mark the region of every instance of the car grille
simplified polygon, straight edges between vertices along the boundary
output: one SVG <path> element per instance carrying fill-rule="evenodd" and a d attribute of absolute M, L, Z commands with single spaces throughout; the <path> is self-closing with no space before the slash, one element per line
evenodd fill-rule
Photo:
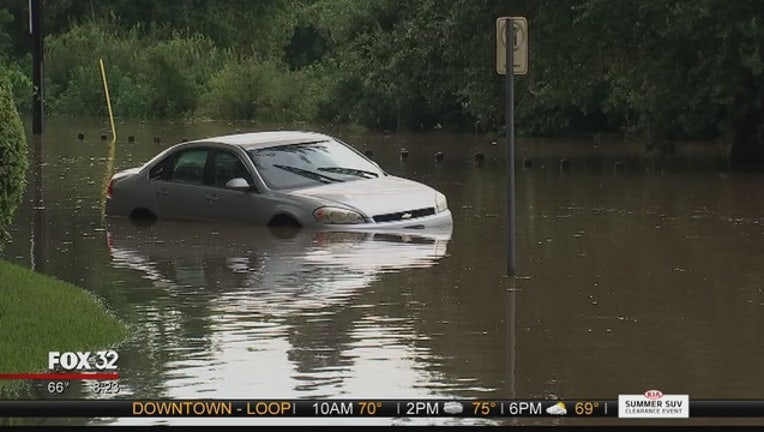
<path fill-rule="evenodd" d="M 424 208 L 399 212 L 377 215 L 373 217 L 374 221 L 378 223 L 400 221 L 407 221 L 435 214 L 435 208 L 431 207 L 427 207 L 429 208 Z M 405 217 L 405 215 L 409 215 Z"/>
<path fill-rule="evenodd" d="M 435 240 L 429 238 L 423 237 L 414 236 L 398 234 L 380 233 L 376 233 L 373 237 L 373 241 L 381 241 L 395 243 L 403 243 L 426 244 L 435 244 Z"/>

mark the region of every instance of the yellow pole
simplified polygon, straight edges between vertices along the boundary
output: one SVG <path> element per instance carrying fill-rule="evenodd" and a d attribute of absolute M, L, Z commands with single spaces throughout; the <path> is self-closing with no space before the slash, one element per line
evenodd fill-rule
<path fill-rule="evenodd" d="M 112 142 L 115 142 L 117 137 L 115 127 L 112 109 L 107 81 L 105 69 L 103 59 L 99 59 L 102 78 L 105 95 L 108 111 L 109 117 L 112 133 Z"/>
<path fill-rule="evenodd" d="M 113 174 L 114 169 L 115 149 L 115 144 L 117 138 L 109 92 L 103 59 L 99 59 L 103 85 L 105 94 L 112 134 L 112 139 L 109 144 L 108 155 L 106 161 L 104 176 L 102 181 L 101 206 L 101 211 L 102 221 L 105 214 L 105 208 L 106 194 L 109 182 Z"/>

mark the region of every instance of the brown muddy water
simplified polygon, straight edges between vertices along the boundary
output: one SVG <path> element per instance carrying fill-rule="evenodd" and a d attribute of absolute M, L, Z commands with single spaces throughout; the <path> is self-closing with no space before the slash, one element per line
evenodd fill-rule
<path fill-rule="evenodd" d="M 484 137 L 443 133 L 385 135 L 322 129 L 373 155 L 386 171 L 429 184 L 446 193 L 454 218 L 453 235 L 427 242 L 367 235 L 334 236 L 303 230 L 294 238 L 283 238 L 264 228 L 172 222 L 162 222 L 147 228 L 101 218 L 102 190 L 111 170 L 135 166 L 180 139 L 263 129 L 252 125 L 224 124 L 173 125 L 121 123 L 112 161 L 102 121 L 51 120 L 31 157 L 29 188 L 17 214 L 3 258 L 84 287 L 133 327 L 136 334 L 119 348 L 120 387 L 119 398 L 512 398 L 611 399 L 655 388 L 671 394 L 689 394 L 691 398 L 764 398 L 764 337 L 764 222 L 763 175 L 729 173 L 716 145 L 678 145 L 675 155 L 646 157 L 642 145 L 601 139 L 553 140 L 518 139 L 517 202 L 517 279 L 506 278 L 504 146 Z M 20 423 L 127 424 L 223 424 L 229 419 L 103 419 L 19 419 Z M 454 419 L 371 419 L 363 424 L 464 424 Z M 87 384 L 69 388 L 63 398 L 96 397 Z M 493 419 L 485 424 L 552 424 L 550 420 L 519 419 L 508 421 Z M 553 424 L 622 424 L 627 421 L 570 419 Z M 51 398 L 42 386 L 31 386 L 30 397 Z M 476 168 L 472 161 L 476 151 L 486 156 L 484 165 Z M 265 424 L 254 419 L 230 419 L 230 423 Z M 361 424 L 360 419 L 345 419 L 331 424 Z M 329 420 L 303 419 L 300 423 L 329 424 Z M 411 157 L 402 163 L 399 149 L 407 148 Z M 435 164 L 434 153 L 443 152 L 443 163 Z M 722 423 L 706 419 L 689 420 L 694 423 Z"/>

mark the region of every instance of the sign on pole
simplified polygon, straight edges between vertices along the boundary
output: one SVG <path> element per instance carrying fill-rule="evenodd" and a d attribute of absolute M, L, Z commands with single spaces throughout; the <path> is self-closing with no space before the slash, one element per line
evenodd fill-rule
<path fill-rule="evenodd" d="M 514 75 L 527 75 L 528 67 L 528 25 L 525 17 L 501 17 L 496 20 L 497 54 L 497 62 L 496 67 L 498 74 L 505 75 L 506 89 L 506 130 L 507 146 L 506 150 L 507 194 L 506 219 L 507 227 L 507 275 L 513 278 L 516 274 L 515 255 L 516 220 L 515 215 L 515 140 L 514 115 Z M 508 73 L 508 64 L 512 64 L 512 70 Z M 511 31 L 507 31 L 509 27 Z"/>
<path fill-rule="evenodd" d="M 507 22 L 511 18 L 513 25 L 514 43 L 513 58 L 513 66 L 514 75 L 525 75 L 528 71 L 528 23 L 525 17 L 502 17 L 497 19 L 496 24 L 496 60 L 497 58 L 496 69 L 498 74 L 505 75 L 507 70 L 506 43 L 507 38 L 506 36 Z"/>

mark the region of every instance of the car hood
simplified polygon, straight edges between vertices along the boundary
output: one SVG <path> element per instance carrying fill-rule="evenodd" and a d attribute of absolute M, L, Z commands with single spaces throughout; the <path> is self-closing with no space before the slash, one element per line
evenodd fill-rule
<path fill-rule="evenodd" d="M 380 178 L 334 183 L 289 192 L 293 195 L 316 198 L 352 207 L 359 210 L 369 216 L 410 210 L 436 206 L 436 190 L 423 184 L 410 180 L 394 176 L 386 176 Z"/>

